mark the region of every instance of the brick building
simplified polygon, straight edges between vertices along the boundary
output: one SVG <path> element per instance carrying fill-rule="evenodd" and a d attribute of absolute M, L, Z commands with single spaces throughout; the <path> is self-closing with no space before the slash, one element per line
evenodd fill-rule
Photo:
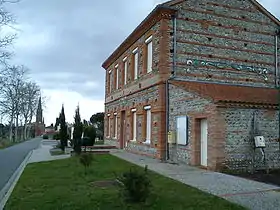
<path fill-rule="evenodd" d="M 229 0 L 173 0 L 157 6 L 112 54 L 102 65 L 106 72 L 105 121 L 105 141 L 135 153 L 146 155 L 164 160 L 206 167 L 212 170 L 218 170 L 223 167 L 248 169 L 252 164 L 255 168 L 268 167 L 278 167 L 280 153 L 278 143 L 279 134 L 277 90 L 275 89 L 279 75 L 278 69 L 280 57 L 278 40 L 280 23 L 277 19 L 254 0 L 233 1 Z M 254 149 L 254 136 L 264 136 L 267 145 L 264 150 Z M 262 160 L 264 153 L 266 162 Z"/>

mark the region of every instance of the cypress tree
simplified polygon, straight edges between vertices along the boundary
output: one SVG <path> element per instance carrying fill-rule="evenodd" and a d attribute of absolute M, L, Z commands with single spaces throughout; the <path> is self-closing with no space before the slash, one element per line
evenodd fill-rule
<path fill-rule="evenodd" d="M 81 139 L 83 131 L 83 123 L 82 125 L 80 114 L 79 107 L 78 105 L 75 111 L 74 121 L 74 125 L 73 137 L 74 145 L 74 149 L 75 153 L 80 154 L 81 152 Z"/>
<path fill-rule="evenodd" d="M 65 119 L 64 106 L 63 104 L 62 107 L 59 119 L 60 123 L 60 130 L 59 134 L 61 143 L 61 148 L 64 152 L 65 150 L 66 145 L 67 147 L 67 127 Z"/>

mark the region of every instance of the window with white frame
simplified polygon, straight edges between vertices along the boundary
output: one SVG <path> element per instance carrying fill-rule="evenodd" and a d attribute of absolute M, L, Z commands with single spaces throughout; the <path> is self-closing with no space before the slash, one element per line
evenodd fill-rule
<path fill-rule="evenodd" d="M 127 83 L 127 79 L 128 67 L 127 58 L 126 56 L 123 60 L 124 64 L 124 85 L 128 84 Z"/>
<path fill-rule="evenodd" d="M 106 122 L 108 122 L 107 127 L 107 135 L 109 138 L 111 134 L 110 130 L 111 128 L 110 115 L 109 113 L 107 116 L 108 117 L 108 121 Z"/>
<path fill-rule="evenodd" d="M 118 124 L 117 113 L 114 113 L 114 126 L 115 124 L 114 131 L 114 138 L 117 138 L 118 128 Z"/>
<path fill-rule="evenodd" d="M 112 81 L 113 83 L 112 78 L 112 72 L 110 69 L 109 74 L 108 81 L 109 79 L 108 83 L 109 81 L 109 93 L 111 93 L 112 89 Z"/>
<path fill-rule="evenodd" d="M 136 109 L 132 109 L 132 140 L 135 141 L 136 141 L 137 124 L 137 120 Z"/>
<path fill-rule="evenodd" d="M 146 112 L 146 139 L 145 143 L 150 144 L 151 142 L 152 125 L 151 109 L 151 106 L 145 106 L 144 109 Z"/>
<path fill-rule="evenodd" d="M 135 81 L 138 77 L 138 59 L 139 55 L 138 52 L 138 48 L 137 48 L 133 50 L 134 58 L 134 79 Z"/>
<path fill-rule="evenodd" d="M 177 144 L 182 145 L 187 145 L 188 143 L 188 117 L 186 116 L 178 116 L 176 119 L 176 136 Z"/>
<path fill-rule="evenodd" d="M 153 72 L 152 71 L 152 67 L 153 53 L 152 40 L 152 36 L 150 36 L 145 42 L 147 46 L 146 45 L 147 49 L 147 59 L 146 57 L 147 61 L 146 59 L 147 63 L 147 73 Z"/>
<path fill-rule="evenodd" d="M 115 67 L 116 75 L 116 89 L 118 89 L 119 85 L 119 72 L 118 63 Z"/>

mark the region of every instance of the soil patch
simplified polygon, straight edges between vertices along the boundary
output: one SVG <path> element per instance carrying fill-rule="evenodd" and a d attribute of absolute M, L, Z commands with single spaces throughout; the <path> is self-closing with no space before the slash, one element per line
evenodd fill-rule
<path fill-rule="evenodd" d="M 91 183 L 90 182 L 91 186 L 95 187 L 104 188 L 114 187 L 119 186 L 119 183 L 115 180 L 102 180 L 100 181 L 96 181 Z"/>
<path fill-rule="evenodd" d="M 269 174 L 267 174 L 266 170 L 259 170 L 261 171 L 257 171 L 253 174 L 247 173 L 239 174 L 235 174 L 233 175 L 249 179 L 256 181 L 262 182 L 264 183 L 276 185 L 280 187 L 280 170 L 273 170 L 269 171 Z"/>

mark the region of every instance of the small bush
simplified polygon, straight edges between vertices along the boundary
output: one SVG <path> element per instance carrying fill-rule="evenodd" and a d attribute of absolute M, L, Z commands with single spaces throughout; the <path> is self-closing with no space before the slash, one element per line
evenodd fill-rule
<path fill-rule="evenodd" d="M 84 144 L 87 144 L 82 146 L 93 146 L 95 144 L 96 132 L 95 128 L 92 126 L 87 126 L 86 128 L 85 126 L 84 133 L 84 138 L 86 143 Z"/>
<path fill-rule="evenodd" d="M 44 134 L 43 137 L 43 139 L 49 139 L 48 135 L 46 134 Z"/>
<path fill-rule="evenodd" d="M 148 179 L 147 171 L 147 167 L 146 165 L 144 172 L 138 170 L 132 169 L 130 169 L 130 171 L 123 173 L 121 177 L 118 178 L 119 180 L 123 185 L 121 189 L 121 193 L 125 200 L 125 201 L 130 202 L 138 203 L 141 202 L 145 202 L 148 197 L 149 197 L 150 193 L 151 183 L 149 177 Z"/>
<path fill-rule="evenodd" d="M 80 163 L 84 166 L 85 170 L 85 175 L 87 172 L 87 168 L 91 165 L 93 158 L 92 154 L 88 153 L 83 153 L 82 155 L 81 153 L 80 159 Z"/>
<path fill-rule="evenodd" d="M 58 140 L 60 140 L 59 134 L 57 132 L 55 135 L 54 133 L 53 139 Z"/>
<path fill-rule="evenodd" d="M 73 142 L 74 143 L 73 148 L 75 153 L 79 155 L 81 154 L 81 145 L 82 147 L 81 143 L 81 139 L 74 139 Z"/>

